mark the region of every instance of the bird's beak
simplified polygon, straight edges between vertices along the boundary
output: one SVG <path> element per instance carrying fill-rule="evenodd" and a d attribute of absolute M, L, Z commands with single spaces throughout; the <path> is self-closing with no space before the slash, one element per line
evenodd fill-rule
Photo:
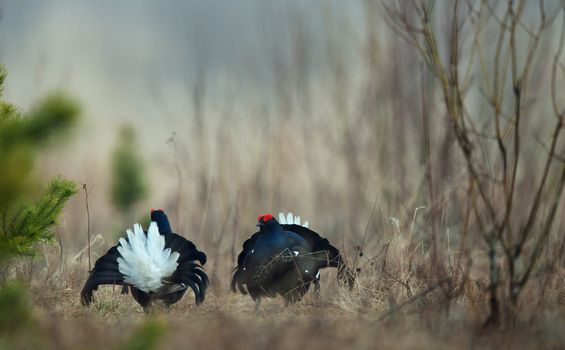
<path fill-rule="evenodd" d="M 256 226 L 260 228 L 261 227 L 265 225 L 264 223 L 260 222 L 258 222 Z"/>

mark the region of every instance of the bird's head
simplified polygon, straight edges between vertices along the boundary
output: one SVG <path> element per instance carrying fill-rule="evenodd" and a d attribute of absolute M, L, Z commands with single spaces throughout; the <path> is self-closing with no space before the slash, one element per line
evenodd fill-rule
<path fill-rule="evenodd" d="M 172 232 L 172 230 L 168 219 L 163 209 L 151 209 L 150 214 L 151 212 L 151 221 L 157 223 L 159 231 L 162 233 Z"/>
<path fill-rule="evenodd" d="M 152 221 L 156 221 L 161 218 L 165 217 L 166 219 L 166 215 L 163 209 L 159 208 L 160 209 L 153 209 L 153 207 L 150 211 L 151 219 Z"/>
<path fill-rule="evenodd" d="M 258 217 L 258 221 L 257 225 L 261 230 L 275 225 L 278 225 L 278 223 L 271 213 L 267 213 L 265 214 L 260 214 Z"/>

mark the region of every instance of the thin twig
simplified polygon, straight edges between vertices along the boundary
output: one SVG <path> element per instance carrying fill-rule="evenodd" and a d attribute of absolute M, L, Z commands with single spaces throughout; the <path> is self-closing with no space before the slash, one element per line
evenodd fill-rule
<path fill-rule="evenodd" d="M 379 196 L 377 195 L 375 198 L 373 205 L 368 222 L 367 223 L 364 233 L 363 238 L 359 247 L 358 246 L 358 251 L 355 257 L 353 268 L 354 277 L 356 278 L 357 276 L 357 271 L 358 259 L 362 254 L 364 246 L 364 244 L 370 225 Z"/>
<path fill-rule="evenodd" d="M 85 182 L 83 185 L 82 183 L 82 188 L 85 194 L 85 201 L 87 216 L 87 238 L 88 262 L 88 271 L 90 272 L 92 271 L 91 262 L 91 243 L 90 236 L 91 238 L 90 222 L 90 218 L 89 205 L 88 198 L 89 192 L 87 188 L 87 184 Z"/>
<path fill-rule="evenodd" d="M 392 308 L 379 317 L 376 321 L 381 321 L 395 313 L 401 310 L 406 306 L 426 296 L 433 291 L 445 283 L 451 281 L 451 278 L 444 278 L 437 283 L 429 287 L 423 291 L 415 295 L 404 302 Z"/>

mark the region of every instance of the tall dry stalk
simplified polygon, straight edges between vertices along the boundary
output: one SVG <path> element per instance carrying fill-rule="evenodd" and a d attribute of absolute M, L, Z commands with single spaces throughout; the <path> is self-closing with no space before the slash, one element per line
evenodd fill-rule
<path fill-rule="evenodd" d="M 475 231 L 488 248 L 490 271 L 489 301 L 490 311 L 484 326 L 494 326 L 515 322 L 520 294 L 536 269 L 536 263 L 546 245 L 560 205 L 565 184 L 565 166 L 562 158 L 563 146 L 559 141 L 565 120 L 565 111 L 558 98 L 558 83 L 564 79 L 562 56 L 565 33 L 565 4 L 562 0 L 557 8 L 547 9 L 544 1 L 539 2 L 535 25 L 530 25 L 532 18 L 526 18 L 526 8 L 531 9 L 533 5 L 526 0 L 505 2 L 502 6 L 498 1 L 447 1 L 449 32 L 443 37 L 434 26 L 446 13 L 431 0 L 391 1 L 383 1 L 387 22 L 394 31 L 413 45 L 438 83 L 449 118 L 469 179 L 469 200 L 473 205 Z M 538 100 L 545 102 L 535 91 L 538 74 L 545 74 L 540 48 L 542 41 L 551 34 L 559 18 L 562 22 L 557 46 L 552 53 L 552 60 L 548 90 L 552 117 L 538 117 L 537 123 L 549 122 L 553 124 L 542 167 L 523 165 L 523 150 L 532 137 L 533 115 L 529 115 L 531 104 Z M 535 179 L 535 195 L 524 203 L 516 188 L 529 185 Z M 471 94 L 482 95 L 488 109 L 484 112 L 471 106 Z M 494 55 L 489 57 L 487 36 L 492 34 L 488 28 L 494 28 L 495 40 Z"/>

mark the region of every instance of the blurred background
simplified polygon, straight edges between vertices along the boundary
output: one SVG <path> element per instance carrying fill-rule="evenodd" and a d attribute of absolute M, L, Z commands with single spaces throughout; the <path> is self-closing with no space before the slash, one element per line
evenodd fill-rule
<path fill-rule="evenodd" d="M 53 348 L 73 348 L 122 336 L 143 318 L 132 300 L 108 286 L 91 309 L 79 305 L 78 294 L 88 273 L 88 238 L 90 234 L 92 263 L 136 221 L 147 225 L 151 208 L 165 208 L 174 228 L 208 254 L 207 270 L 213 282 L 206 303 L 196 311 L 189 297 L 165 318 L 168 326 L 188 321 L 170 344 L 184 344 L 187 333 L 205 346 L 214 340 L 217 348 L 226 348 L 237 338 L 240 349 L 259 344 L 293 349 L 296 340 L 311 339 L 311 333 L 322 334 L 316 344 L 323 349 L 355 340 L 358 348 L 373 348 L 377 340 L 396 347 L 424 344 L 433 349 L 439 337 L 472 348 L 491 341 L 503 347 L 527 344 L 533 348 L 550 338 L 562 348 L 565 295 L 565 204 L 562 199 L 565 140 L 551 137 L 564 100 L 565 56 L 557 55 L 565 37 L 564 0 L 464 1 L 452 12 L 453 1 L 335 0 L 241 1 L 57 0 L 0 0 L 0 62 L 7 70 L 0 103 L 0 161 L 9 171 L 0 173 L 1 251 L 15 242 L 17 259 L 0 267 L 0 283 L 15 276 L 23 284 L 0 295 L 0 310 L 16 310 L 0 320 L 0 330 L 29 307 L 11 308 L 21 291 L 31 285 L 30 299 L 44 332 L 53 334 Z M 352 294 L 325 276 L 321 298 L 289 308 L 271 308 L 261 316 L 251 313 L 251 299 L 228 294 L 228 283 L 243 241 L 254 232 L 258 213 L 294 212 L 340 249 L 358 277 Z M 405 9 L 407 23 L 419 23 L 418 4 L 436 4 L 427 23 L 437 43 L 437 63 L 450 68 L 453 13 L 461 16 L 457 71 L 463 79 L 461 118 L 472 123 L 467 134 L 474 152 L 472 162 L 481 171 L 472 182 L 437 72 L 409 41 L 409 35 L 392 9 Z M 20 243 L 15 223 L 44 213 L 36 208 L 52 204 L 44 199 L 63 198 L 45 221 L 52 226 L 69 196 L 51 245 L 37 244 L 52 237 L 29 223 L 29 245 Z M 495 137 L 495 119 L 502 123 L 511 166 L 517 158 L 515 196 L 506 202 L 507 188 L 500 185 L 508 177 Z M 510 322 L 517 332 L 481 338 L 486 319 L 500 309 L 512 316 L 513 307 L 525 312 Z M 494 210 L 494 223 L 508 212 L 507 231 L 481 226 L 481 217 L 488 223 L 488 206 L 478 200 L 477 188 L 485 190 Z M 531 63 L 517 106 L 511 62 L 512 48 L 518 68 Z M 498 45 L 499 32 L 507 33 L 508 15 L 515 10 L 523 14 L 511 41 L 508 34 Z M 521 115 L 519 156 L 514 158 L 513 133 L 517 113 Z M 515 278 L 523 275 L 525 287 L 518 304 L 514 297 Z M 374 323 L 407 308 L 404 318 L 392 319 L 386 328 Z M 554 19 L 536 39 L 534 29 L 547 18 Z M 530 230 L 520 244 L 521 229 L 533 211 Z M 37 200 L 40 187 L 47 187 L 55 195 Z M 204 329 L 196 320 L 207 316 L 215 326 Z M 55 91 L 71 98 L 57 98 L 40 102 Z M 556 157 L 548 157 L 548 146 L 554 139 Z M 489 302 L 498 294 L 503 302 L 493 307 Z M 11 134 L 23 139 L 10 148 Z M 547 158 L 552 166 L 545 176 L 542 171 Z M 537 200 L 537 185 L 548 181 Z M 518 325 L 527 325 L 532 333 L 522 333 Z M 507 253 L 522 243 L 519 254 Z M 119 327 L 106 327 L 111 317 Z M 5 102 L 21 109 L 8 111 Z M 273 332 L 263 332 L 268 321 Z M 527 57 L 535 41 L 535 54 Z M 490 80 L 500 76 L 498 86 Z M 64 135 L 59 129 L 74 129 Z"/>
<path fill-rule="evenodd" d="M 110 219 L 115 211 L 110 199 L 111 155 L 120 138 L 119 129 L 128 125 L 135 133 L 135 148 L 142 159 L 147 192 L 136 208 L 136 216 L 147 215 L 149 207 L 169 208 L 179 231 L 191 236 L 202 233 L 213 238 L 223 230 L 244 235 L 252 232 L 257 212 L 290 210 L 311 220 L 315 228 L 349 234 L 343 238 L 349 241 L 366 225 L 375 196 L 391 199 L 417 196 L 416 187 L 421 178 L 419 149 L 407 152 L 406 144 L 421 128 L 418 103 L 393 102 L 416 96 L 417 84 L 400 80 L 400 74 L 413 75 L 419 71 L 410 55 L 400 54 L 403 43 L 386 41 L 391 32 L 376 17 L 375 5 L 358 2 L 327 1 L 321 4 L 306 1 L 274 2 L 173 1 L 166 6 L 149 1 L 3 1 L 0 25 L 0 59 L 8 70 L 4 99 L 26 109 L 47 93 L 60 89 L 80 101 L 83 116 L 80 126 L 65 145 L 42 156 L 41 171 L 46 177 L 59 173 L 88 185 L 90 193 L 93 232 L 109 235 L 124 231 L 126 222 Z M 84 198 L 77 194 L 68 207 L 62 234 L 70 251 L 86 245 Z"/>
<path fill-rule="evenodd" d="M 254 231 L 257 213 L 291 211 L 309 220 L 312 228 L 328 236 L 353 260 L 360 247 L 376 255 L 397 232 L 410 232 L 410 249 L 419 248 L 425 257 L 433 239 L 447 253 L 458 244 L 468 206 L 466 172 L 437 84 L 415 50 L 387 26 L 387 15 L 379 1 L 299 1 L 269 2 L 257 0 L 225 1 L 169 1 L 166 5 L 152 1 L 130 0 L 119 1 L 25 0 L 0 2 L 0 60 L 8 70 L 3 98 L 26 110 L 47 93 L 62 90 L 81 105 L 82 119 L 70 138 L 42 153 L 36 171 L 44 180 L 59 174 L 88 186 L 91 236 L 101 235 L 106 241 L 92 254 L 95 258 L 134 222 L 146 220 L 151 207 L 166 209 L 177 231 L 187 236 L 214 256 L 224 256 L 232 262 L 244 239 Z M 561 16 L 540 43 L 542 54 L 535 56 L 530 94 L 533 101 L 522 127 L 532 140 L 547 138 L 549 127 L 548 70 L 555 45 Z M 67 262 L 87 244 L 87 218 L 84 191 L 71 198 L 57 233 Z M 534 194 L 528 169 L 536 169 L 542 160 L 543 147 L 533 141 L 525 141 L 518 188 L 525 201 Z M 478 123 L 491 128 L 478 63 L 470 63 L 472 81 L 478 81 L 465 98 Z M 440 8 L 448 3 L 437 1 L 433 21 L 441 40 L 449 38 L 449 17 Z M 482 44 L 488 53 L 495 49 L 497 21 L 486 22 Z M 526 2 L 524 24 L 537 19 L 537 2 Z M 552 237 L 557 239 L 564 226 L 562 204 Z M 232 265 L 223 263 L 216 267 L 226 284 Z M 545 2 L 549 14 L 559 9 L 559 0 Z M 486 248 L 471 237 L 471 244 L 479 255 Z M 523 50 L 529 39 L 523 34 L 518 38 Z M 464 64 L 470 61 L 469 49 L 461 54 Z M 464 223 L 473 232 L 476 222 Z"/>

